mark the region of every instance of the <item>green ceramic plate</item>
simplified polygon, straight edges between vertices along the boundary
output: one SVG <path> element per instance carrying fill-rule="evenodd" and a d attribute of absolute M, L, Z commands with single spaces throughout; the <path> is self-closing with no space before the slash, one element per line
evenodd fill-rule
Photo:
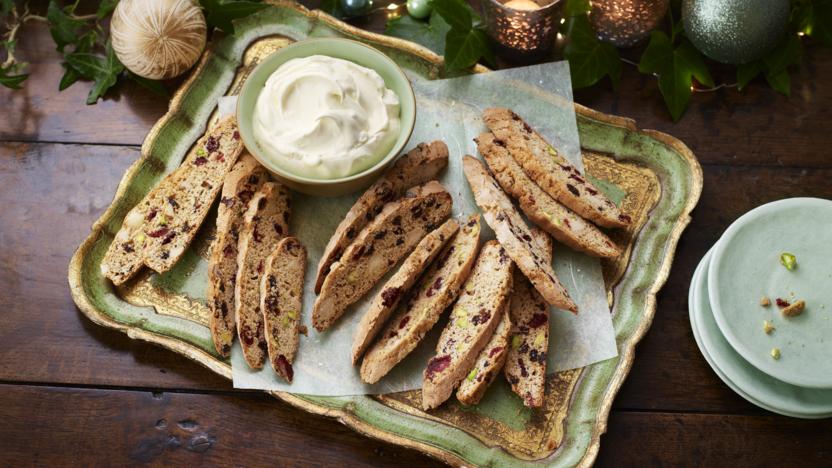
<path fill-rule="evenodd" d="M 746 213 L 730 226 L 716 246 L 709 269 L 709 295 L 715 318 L 727 340 L 743 358 L 768 375 L 797 386 L 832 389 L 832 267 L 832 202 L 820 199 L 796 198 L 769 203 Z M 792 302 L 802 298 L 807 304 L 806 310 L 797 317 L 785 318 L 774 304 L 766 308 L 759 306 L 761 296 L 768 296 L 773 303 L 777 297 Z M 793 253 L 797 259 L 797 268 L 791 271 L 779 263 L 783 252 Z M 772 321 L 777 330 L 769 336 L 762 331 L 762 320 Z M 769 355 L 773 347 L 781 349 L 781 358 L 777 361 Z"/>
<path fill-rule="evenodd" d="M 725 339 L 715 321 L 710 306 L 708 295 L 708 269 L 713 249 L 703 258 L 697 268 L 690 286 L 689 303 L 689 311 L 692 327 L 696 341 L 703 355 L 718 376 L 731 388 L 742 397 L 754 404 L 770 411 L 789 416 L 809 419 L 832 417 L 832 390 L 810 389 L 794 386 L 776 379 L 760 371 L 742 358 Z"/>
<path fill-rule="evenodd" d="M 632 364 L 637 343 L 650 326 L 655 310 L 655 296 L 668 276 L 677 242 L 700 195 L 703 177 L 698 162 L 686 146 L 668 134 L 638 129 L 630 119 L 605 115 L 577 105 L 575 109 L 588 175 L 618 195 L 626 212 L 634 215 L 634 229 L 612 233 L 626 251 L 619 259 L 603 262 L 604 274 L 611 302 L 619 357 L 579 369 L 548 375 L 545 409 L 531 412 L 503 385 L 496 383 L 479 405 L 468 409 L 452 402 L 428 414 L 419 409 L 419 391 L 376 396 L 317 397 L 273 391 L 274 396 L 311 413 L 333 417 L 363 434 L 420 451 L 454 465 L 523 466 L 589 466 L 596 457 L 612 403 Z M 204 302 L 206 268 L 205 253 L 213 226 L 206 225 L 182 260 L 165 275 L 143 274 L 118 290 L 100 275 L 99 263 L 129 209 L 166 175 L 177 167 L 188 150 L 209 124 L 220 96 L 239 93 L 242 83 L 259 61 L 289 43 L 311 37 L 345 37 L 370 44 L 392 58 L 413 81 L 444 77 L 442 58 L 417 45 L 353 28 L 319 12 L 311 12 L 293 3 L 281 2 L 235 24 L 236 35 L 221 38 L 208 49 L 192 74 L 172 99 L 169 112 L 151 129 L 142 148 L 142 157 L 125 173 L 112 204 L 93 226 L 91 234 L 76 251 L 68 270 L 72 296 L 81 311 L 95 323 L 127 333 L 131 338 L 149 341 L 198 362 L 230 380 L 231 366 L 215 354 L 207 325 L 208 312 Z M 478 66 L 474 72 L 488 71 Z"/>

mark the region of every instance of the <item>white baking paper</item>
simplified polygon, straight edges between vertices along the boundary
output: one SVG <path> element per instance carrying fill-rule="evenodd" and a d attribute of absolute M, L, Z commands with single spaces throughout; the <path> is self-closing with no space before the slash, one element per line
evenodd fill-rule
<path fill-rule="evenodd" d="M 411 76 L 417 96 L 417 125 L 408 145 L 408 150 L 420 142 L 441 139 L 447 143 L 450 153 L 449 167 L 440 180 L 450 191 L 454 200 L 454 216 L 461 217 L 478 211 L 461 167 L 461 157 L 466 154 L 477 155 L 474 137 L 486 129 L 480 118 L 481 111 L 488 107 L 509 107 L 523 117 L 546 138 L 556 144 L 573 164 L 583 169 L 571 92 L 568 64 L 561 62 L 538 65 L 444 80 L 430 81 Z M 306 245 L 309 254 L 302 319 L 310 334 L 301 337 L 298 355 L 294 364 L 294 383 L 288 384 L 277 377 L 268 364 L 260 371 L 251 370 L 245 363 L 238 343 L 231 350 L 234 388 L 277 390 L 303 394 L 331 396 L 396 392 L 420 388 L 423 368 L 434 352 L 435 345 L 445 321 L 444 317 L 413 352 L 377 384 L 368 386 L 360 381 L 358 369 L 350 364 L 351 343 L 361 315 L 387 278 L 382 280 L 363 300 L 349 308 L 330 330 L 318 334 L 311 325 L 311 310 L 316 296 L 313 291 L 315 270 L 322 251 L 332 233 L 359 194 L 336 198 L 312 197 L 294 193 L 291 232 Z M 556 244 L 554 269 L 581 310 L 578 315 L 555 309 L 551 311 L 548 368 L 550 373 L 584 366 L 617 356 L 616 343 L 599 261 Z M 220 114 L 234 113 L 235 97 L 221 99 Z M 483 232 L 484 239 L 493 238 L 493 233 L 486 227 Z"/>

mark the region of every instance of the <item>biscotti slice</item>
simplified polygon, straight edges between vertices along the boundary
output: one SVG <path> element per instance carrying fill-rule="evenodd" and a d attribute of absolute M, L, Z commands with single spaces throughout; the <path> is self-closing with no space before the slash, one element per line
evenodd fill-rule
<path fill-rule="evenodd" d="M 452 205 L 452 197 L 443 186 L 434 180 L 426 184 L 412 189 L 401 199 L 387 204 L 378 215 L 356 238 L 355 242 L 348 247 L 338 262 L 334 263 L 314 304 L 312 318 L 313 326 L 319 331 L 326 330 L 341 316 L 348 306 L 354 303 L 372 288 L 399 260 L 410 252 L 428 232 L 433 230 L 449 217 Z"/>
<path fill-rule="evenodd" d="M 458 400 L 465 405 L 475 405 L 479 402 L 489 386 L 500 372 L 505 362 L 507 352 L 508 338 L 511 327 L 511 323 L 508 311 L 508 300 L 499 323 L 491 338 L 477 357 L 474 365 L 460 385 L 456 394 Z"/>
<path fill-rule="evenodd" d="M 438 341 L 435 356 L 429 360 L 423 376 L 422 397 L 422 405 L 425 410 L 437 407 L 449 398 L 455 388 L 472 368 L 477 357 L 488 342 L 501 319 L 512 287 L 513 263 L 506 251 L 497 241 L 489 241 L 483 247 L 471 274 L 463 286 L 463 290 L 450 315 L 449 320 Z"/>
<path fill-rule="evenodd" d="M 463 169 L 471 187 L 477 204 L 483 210 L 486 221 L 494 231 L 498 240 L 516 263 L 518 267 L 547 301 L 549 303 L 572 312 L 577 312 L 577 307 L 555 275 L 550 262 L 546 261 L 537 242 L 533 238 L 530 230 L 505 194 L 486 170 L 482 163 L 470 156 L 464 156 L 463 161 Z"/>
<path fill-rule="evenodd" d="M 270 362 L 275 372 L 286 380 L 291 383 L 293 378 L 293 363 L 298 348 L 302 307 L 302 301 L 307 253 L 305 248 L 295 237 L 286 237 L 279 242 L 273 254 L 267 258 L 264 272 L 260 285 L 260 304 L 265 325 L 265 336 Z"/>
<path fill-rule="evenodd" d="M 514 290 L 511 296 L 509 313 L 512 323 L 506 360 L 503 371 L 514 392 L 522 399 L 525 406 L 534 408 L 543 406 L 549 337 L 549 310 L 547 304 L 525 277 L 515 272 L 514 279 Z M 535 230 L 536 238 L 544 248 L 544 253 L 550 262 L 552 255 L 552 243 L 549 237 Z"/>
<path fill-rule="evenodd" d="M 325 248 L 318 265 L 316 277 L 315 292 L 319 293 L 332 264 L 340 258 L 343 252 L 353 241 L 355 237 L 382 209 L 385 204 L 401 197 L 407 189 L 435 179 L 448 164 L 448 148 L 442 141 L 435 141 L 429 144 L 422 143 L 402 157 L 356 201 L 339 225 Z"/>
<path fill-rule="evenodd" d="M 407 293 L 425 269 L 457 231 L 460 226 L 455 219 L 449 219 L 441 226 L 424 237 L 403 263 L 395 274 L 386 282 L 381 291 L 375 298 L 362 318 L 354 338 L 352 350 L 352 362 L 354 366 L 378 332 L 383 326 L 393 310 L 397 307 L 402 296 Z"/>
<path fill-rule="evenodd" d="M 208 212 L 221 187 L 222 181 L 243 149 L 235 117 L 229 117 L 210 129 L 191 149 L 181 166 L 163 179 L 139 204 L 140 208 L 131 210 L 104 257 L 101 264 L 102 273 L 117 285 L 122 284 L 140 269 L 142 263 L 160 273 L 169 270 L 178 260 L 190 244 Z"/>
<path fill-rule="evenodd" d="M 576 250 L 592 256 L 608 258 L 617 257 L 622 252 L 601 230 L 577 215 L 547 194 L 525 174 L 520 166 L 510 155 L 503 141 L 496 139 L 492 133 L 482 133 L 476 140 L 478 148 L 498 182 L 505 192 L 518 201 L 520 208 L 530 220 L 564 244 Z"/>
<path fill-rule="evenodd" d="M 418 344 L 439 319 L 444 310 L 456 299 L 463 284 L 469 275 L 477 256 L 481 228 L 479 215 L 474 215 L 469 218 L 420 279 L 418 284 L 408 294 L 408 298 L 389 322 L 378 341 L 371 347 L 364 357 L 360 370 L 361 379 L 367 383 L 375 383 L 414 350 Z"/>
<path fill-rule="evenodd" d="M 235 313 L 238 333 L 246 361 L 250 367 L 257 369 L 262 367 L 267 351 L 267 344 L 265 340 L 263 315 L 260 309 L 260 279 L 264 272 L 266 259 L 275 250 L 279 241 L 288 234 L 289 227 L 290 205 L 288 190 L 281 184 L 274 182 L 267 182 L 253 196 L 246 211 L 238 245 L 237 272 L 235 287 Z"/>
<path fill-rule="evenodd" d="M 223 357 L 229 356 L 233 339 L 236 334 L 236 324 L 234 310 L 234 287 L 236 279 L 239 232 L 243 223 L 243 216 L 254 193 L 269 179 L 268 172 L 250 154 L 243 154 L 225 178 L 218 208 L 215 238 L 211 246 L 208 269 L 208 285 L 206 293 L 206 303 L 211 311 L 209 322 L 212 338 L 216 351 Z"/>
<path fill-rule="evenodd" d="M 591 183 L 585 179 L 581 173 L 514 112 L 504 108 L 491 108 L 484 111 L 483 118 L 485 123 L 496 137 L 505 143 L 509 151 L 528 175 L 546 192 L 582 217 L 605 227 L 625 227 L 631 222 L 630 217 L 622 213 L 617 206 L 613 203 Z"/>

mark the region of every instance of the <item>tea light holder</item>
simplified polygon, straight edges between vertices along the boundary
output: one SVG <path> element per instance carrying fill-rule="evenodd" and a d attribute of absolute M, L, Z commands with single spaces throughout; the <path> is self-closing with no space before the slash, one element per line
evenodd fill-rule
<path fill-rule="evenodd" d="M 522 9 L 505 6 L 512 0 L 482 0 L 483 11 L 487 30 L 490 37 L 496 44 L 498 54 L 509 59 L 530 59 L 545 53 L 554 46 L 557 32 L 561 0 L 529 0 L 539 8 L 531 9 Z"/>

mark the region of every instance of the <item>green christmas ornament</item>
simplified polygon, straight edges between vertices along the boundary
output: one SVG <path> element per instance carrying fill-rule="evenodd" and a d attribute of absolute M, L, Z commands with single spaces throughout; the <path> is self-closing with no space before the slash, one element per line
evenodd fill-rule
<path fill-rule="evenodd" d="M 341 9 L 343 12 L 345 17 L 351 18 L 365 15 L 369 13 L 373 5 L 373 0 L 339 0 Z"/>
<path fill-rule="evenodd" d="M 683 0 L 682 17 L 687 37 L 703 53 L 716 61 L 732 64 L 746 63 L 759 59 L 778 44 L 786 30 L 790 12 L 789 0 Z"/>
<path fill-rule="evenodd" d="M 430 0 L 407 0 L 406 6 L 408 14 L 413 17 L 418 19 L 422 19 L 427 17 L 431 14 Z"/>

